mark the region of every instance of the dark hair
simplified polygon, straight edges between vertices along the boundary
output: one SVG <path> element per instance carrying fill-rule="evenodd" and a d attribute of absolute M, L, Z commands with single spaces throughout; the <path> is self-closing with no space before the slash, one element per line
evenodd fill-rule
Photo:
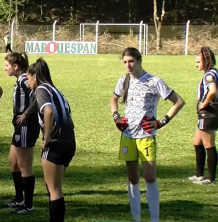
<path fill-rule="evenodd" d="M 15 52 L 13 52 L 11 53 L 7 55 L 6 54 L 5 60 L 9 62 L 12 65 L 16 64 L 23 73 L 25 73 L 29 65 L 28 58 L 27 54 L 25 52 L 21 53 Z"/>
<path fill-rule="evenodd" d="M 141 54 L 138 49 L 137 49 L 133 47 L 128 47 L 123 51 L 121 59 L 122 57 L 122 60 L 124 56 L 131 56 L 137 60 L 138 61 L 142 61 L 142 57 Z M 125 79 L 123 83 L 123 88 L 122 103 L 125 103 L 127 98 L 129 86 L 130 79 L 130 75 L 131 74 L 127 73 Z"/>
<path fill-rule="evenodd" d="M 208 47 L 202 47 L 201 50 L 200 55 L 201 53 L 203 61 L 204 67 L 204 71 L 206 72 L 212 68 L 216 65 L 216 61 L 215 56 L 211 49 Z"/>
<path fill-rule="evenodd" d="M 31 75 L 36 75 L 36 79 L 37 85 L 39 85 L 43 83 L 47 83 L 53 86 L 54 86 L 53 82 L 52 81 L 49 68 L 46 62 L 42 58 L 38 58 L 35 63 L 32 64 L 28 67 L 27 72 Z"/>

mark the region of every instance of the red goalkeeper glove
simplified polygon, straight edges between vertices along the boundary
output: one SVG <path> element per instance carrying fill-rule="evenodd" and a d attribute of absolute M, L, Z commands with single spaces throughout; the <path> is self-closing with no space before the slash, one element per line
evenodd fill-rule
<path fill-rule="evenodd" d="M 120 117 L 120 115 L 116 110 L 113 114 L 113 118 L 117 128 L 122 132 L 125 131 L 128 126 L 128 122 L 127 124 L 128 119 L 124 117 Z"/>
<path fill-rule="evenodd" d="M 150 118 L 146 116 L 144 116 L 142 121 L 141 126 L 145 131 L 146 133 L 150 133 L 154 130 L 160 129 L 162 127 L 168 123 L 169 123 L 170 119 L 171 118 L 167 115 L 165 115 L 162 119 L 158 120 L 157 120 L 153 117 L 154 118 Z"/>

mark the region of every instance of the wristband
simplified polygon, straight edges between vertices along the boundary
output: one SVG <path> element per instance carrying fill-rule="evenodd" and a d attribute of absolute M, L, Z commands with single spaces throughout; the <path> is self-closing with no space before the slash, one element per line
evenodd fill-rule
<path fill-rule="evenodd" d="M 170 122 L 170 117 L 167 115 L 166 115 L 161 119 L 159 120 L 160 126 L 161 127 L 165 126 L 166 124 Z"/>
<path fill-rule="evenodd" d="M 120 114 L 116 111 L 114 111 L 113 116 L 114 121 L 116 121 L 120 116 Z"/>

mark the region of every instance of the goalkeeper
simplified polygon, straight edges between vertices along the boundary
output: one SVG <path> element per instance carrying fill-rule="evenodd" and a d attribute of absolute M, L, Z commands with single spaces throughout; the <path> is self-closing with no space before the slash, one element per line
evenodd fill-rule
<path fill-rule="evenodd" d="M 146 184 L 147 195 L 146 196 L 149 209 L 151 222 L 159 222 L 159 193 L 156 178 L 156 139 L 155 141 L 156 130 L 166 125 L 180 110 L 185 104 L 182 98 L 165 84 L 163 80 L 150 74 L 142 69 L 141 65 L 142 61 L 142 57 L 139 51 L 135 48 L 126 48 L 122 54 L 122 58 L 127 74 L 119 78 L 113 95 L 110 102 L 111 112 L 112 112 L 114 121 L 117 127 L 121 132 L 119 159 L 126 161 L 128 180 L 128 196 L 130 204 L 131 212 L 134 221 L 139 222 L 141 221 L 141 210 L 140 197 L 138 160 L 140 159 L 142 163 L 143 174 Z M 172 102 L 172 106 L 163 118 L 156 120 L 158 101 L 160 97 L 165 100 L 169 100 Z M 121 116 L 118 111 L 118 101 L 122 96 L 122 101 L 125 105 L 125 117 Z"/>

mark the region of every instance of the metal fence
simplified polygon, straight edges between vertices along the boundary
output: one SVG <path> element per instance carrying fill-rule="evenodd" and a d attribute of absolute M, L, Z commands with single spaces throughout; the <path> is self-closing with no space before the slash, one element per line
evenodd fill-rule
<path fill-rule="evenodd" d="M 139 30 L 137 27 L 129 25 L 130 26 L 99 26 L 98 33 L 98 53 L 121 53 L 125 47 L 129 46 L 138 47 L 139 35 Z M 146 41 L 148 54 L 181 55 L 183 55 L 185 51 L 185 43 L 186 25 L 170 26 L 162 26 L 162 49 L 158 51 L 156 49 L 156 40 L 155 27 L 148 24 L 148 35 Z M 200 26 L 194 25 L 190 25 L 187 49 L 188 54 L 196 54 L 202 46 L 209 46 L 216 53 L 218 53 L 217 44 L 218 46 L 218 26 L 212 25 Z M 47 25 L 41 26 L 37 25 L 21 25 L 14 29 L 13 37 L 13 51 L 24 51 L 25 41 L 52 41 L 53 35 L 53 25 Z M 57 25 L 55 31 L 55 41 L 80 41 L 80 25 L 72 26 L 63 26 Z M 95 27 L 86 25 L 84 32 L 84 41 L 94 41 L 96 37 Z M 1 32 L 0 35 L 0 52 L 4 52 L 4 43 L 3 39 L 6 32 L 10 30 L 10 27 L 0 25 Z"/>

